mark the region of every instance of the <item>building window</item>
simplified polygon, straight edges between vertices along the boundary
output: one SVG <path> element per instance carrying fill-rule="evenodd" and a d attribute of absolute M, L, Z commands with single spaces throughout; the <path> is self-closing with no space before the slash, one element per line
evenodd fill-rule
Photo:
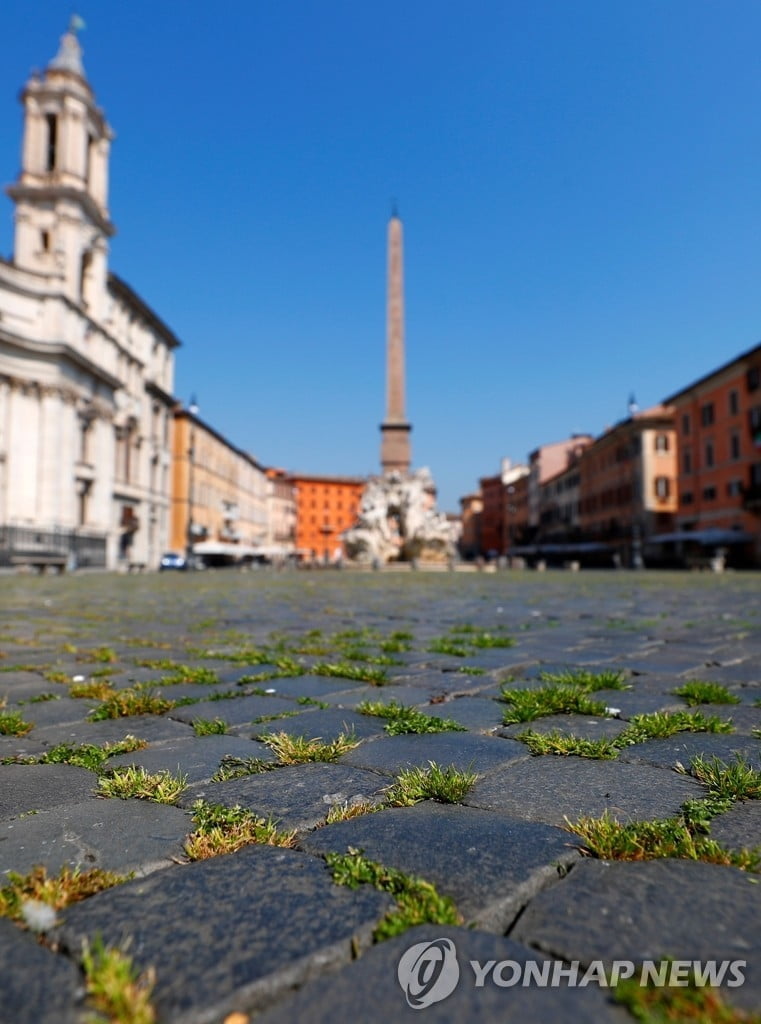
<path fill-rule="evenodd" d="M 42 230 L 40 234 L 41 249 L 45 253 L 50 252 L 50 232 L 46 230 Z"/>
<path fill-rule="evenodd" d="M 681 425 L 682 434 L 686 436 L 690 435 L 691 428 L 691 424 L 690 417 L 688 413 L 684 413 L 682 416 Z"/>
<path fill-rule="evenodd" d="M 670 489 L 670 482 L 668 477 L 663 476 L 655 477 L 655 493 L 658 498 L 665 499 L 669 497 Z"/>
<path fill-rule="evenodd" d="M 728 403 L 729 401 L 729 414 L 733 416 L 739 414 L 739 395 L 738 390 L 734 389 L 729 392 Z"/>
<path fill-rule="evenodd" d="M 749 410 L 749 422 L 751 437 L 753 443 L 755 447 L 761 447 L 761 404 Z"/>
<path fill-rule="evenodd" d="M 705 466 L 709 468 L 714 466 L 714 447 L 712 441 L 707 441 L 705 445 Z"/>
<path fill-rule="evenodd" d="M 710 402 L 701 407 L 701 423 L 703 427 L 711 426 L 714 422 L 714 405 Z"/>
<path fill-rule="evenodd" d="M 742 481 L 737 479 L 736 479 L 731 481 L 727 485 L 727 495 L 731 497 L 742 495 Z"/>
<path fill-rule="evenodd" d="M 667 434 L 660 433 L 655 436 L 655 448 L 656 452 L 668 452 L 669 448 L 669 439 Z"/>
<path fill-rule="evenodd" d="M 79 489 L 77 497 L 77 502 L 78 526 L 86 526 L 88 522 L 89 506 L 89 499 L 92 486 L 92 481 L 81 481 L 79 485 Z"/>
<path fill-rule="evenodd" d="M 87 306 L 87 300 L 90 289 L 90 270 L 92 262 L 92 254 L 89 250 L 82 253 L 80 264 L 80 280 L 79 284 L 80 294 L 80 299 L 83 305 Z"/>
<path fill-rule="evenodd" d="M 704 500 L 709 501 L 715 500 L 716 496 L 716 489 L 714 486 L 704 487 L 702 494 Z"/>
<path fill-rule="evenodd" d="M 85 181 L 88 185 L 91 179 L 93 160 L 93 154 L 96 140 L 94 139 L 92 135 L 88 134 L 86 146 L 86 152 L 85 156 L 86 160 L 85 175 Z"/>
<path fill-rule="evenodd" d="M 47 132 L 46 169 L 49 173 L 54 170 L 56 166 L 57 150 L 57 118 L 55 114 L 46 114 Z"/>
<path fill-rule="evenodd" d="M 752 392 L 758 390 L 761 385 L 761 366 L 755 366 L 748 369 L 746 377 L 747 388 L 748 392 Z"/>
<path fill-rule="evenodd" d="M 91 436 L 92 418 L 83 418 L 80 422 L 80 461 L 87 464 L 91 463 Z"/>
<path fill-rule="evenodd" d="M 683 453 L 683 471 L 685 475 L 691 474 L 692 470 L 692 464 L 691 451 L 686 449 Z"/>
<path fill-rule="evenodd" d="M 740 457 L 740 436 L 738 432 L 734 431 L 730 435 L 730 456 L 732 460 L 738 460 Z"/>
<path fill-rule="evenodd" d="M 680 503 L 683 505 L 687 505 L 692 504 L 694 499 L 692 492 L 686 492 L 681 495 Z"/>

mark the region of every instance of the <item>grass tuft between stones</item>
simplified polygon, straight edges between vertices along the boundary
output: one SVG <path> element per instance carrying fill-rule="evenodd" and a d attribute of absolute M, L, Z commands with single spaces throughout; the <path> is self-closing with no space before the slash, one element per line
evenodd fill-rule
<path fill-rule="evenodd" d="M 92 869 L 84 872 L 64 866 L 56 876 L 48 876 L 45 866 L 36 866 L 27 876 L 12 872 L 7 873 L 7 883 L 0 891 L 0 916 L 19 922 L 24 920 L 25 910 L 30 903 L 41 903 L 57 910 L 129 880 L 132 875 L 120 875 L 98 869 Z"/>
<path fill-rule="evenodd" d="M 540 677 L 541 681 L 557 686 L 571 686 L 589 692 L 604 689 L 624 690 L 630 688 L 624 681 L 625 677 L 623 672 L 619 670 L 604 670 L 597 673 L 581 669 L 579 670 L 570 670 L 557 673 L 547 672 L 541 672 Z"/>
<path fill-rule="evenodd" d="M 334 762 L 360 744 L 353 732 L 343 733 L 331 741 L 323 742 L 321 738 L 309 739 L 303 736 L 294 736 L 284 732 L 263 734 L 258 738 L 274 752 L 281 766 L 318 762 Z"/>
<path fill-rule="evenodd" d="M 103 1021 L 101 1014 L 105 1014 L 110 1024 L 155 1024 L 158 1019 L 151 1000 L 156 979 L 154 968 L 149 968 L 141 973 L 134 967 L 131 956 L 115 947 L 106 947 L 99 936 L 92 943 L 84 942 L 82 950 L 81 959 L 88 999 L 99 1015 L 91 1021 Z"/>
<path fill-rule="evenodd" d="M 386 684 L 388 680 L 385 668 L 366 665 L 357 665 L 346 662 L 340 662 L 330 663 L 322 662 L 313 666 L 311 672 L 319 676 L 343 678 L 366 682 L 378 686 Z"/>
<path fill-rule="evenodd" d="M 353 803 L 339 803 L 331 805 L 327 813 L 324 824 L 329 825 L 349 820 L 382 810 L 385 805 L 382 803 L 372 803 L 367 801 L 359 800 Z"/>
<path fill-rule="evenodd" d="M 147 742 L 128 734 L 123 740 L 113 743 L 105 743 L 101 745 L 64 743 L 59 744 L 49 750 L 39 757 L 34 759 L 34 763 L 54 763 L 75 765 L 96 772 L 100 771 L 109 758 L 121 754 L 133 752 L 147 747 Z"/>
<path fill-rule="evenodd" d="M 588 852 L 601 859 L 644 860 L 663 858 L 691 859 L 732 866 L 756 873 L 761 869 L 761 848 L 730 850 L 709 836 L 712 818 L 726 811 L 737 800 L 761 798 L 761 772 L 751 767 L 739 756 L 729 765 L 715 757 L 707 760 L 701 756 L 692 760 L 690 774 L 709 788 L 707 798 L 686 800 L 678 816 L 661 820 L 620 823 L 607 813 L 599 818 L 586 817 L 571 823 L 566 817 L 566 827 L 584 840 Z M 679 765 L 677 770 L 686 773 Z"/>
<path fill-rule="evenodd" d="M 253 774 L 259 774 L 282 767 L 279 763 L 257 758 L 243 758 L 233 755 L 224 755 L 217 770 L 212 777 L 212 782 L 222 782 L 244 777 Z"/>
<path fill-rule="evenodd" d="M 222 735 L 227 733 L 229 727 L 227 722 L 218 717 L 211 720 L 199 718 L 193 720 L 192 725 L 194 732 L 196 736 L 215 735 L 215 734 Z"/>
<path fill-rule="evenodd" d="M 393 701 L 387 703 L 366 701 L 359 704 L 356 710 L 365 715 L 379 717 L 386 719 L 385 731 L 391 735 L 410 734 L 423 734 L 438 733 L 448 731 L 468 731 L 456 721 L 428 715 L 413 707 L 405 706 Z"/>
<path fill-rule="evenodd" d="M 266 820 L 239 806 L 228 807 L 199 800 L 193 804 L 192 811 L 196 830 L 185 839 L 184 850 L 191 861 L 200 860 L 234 852 L 248 845 L 260 844 L 291 848 L 296 845 L 296 831 L 285 832 L 278 830 L 273 820 Z"/>
<path fill-rule="evenodd" d="M 757 850 L 729 850 L 708 836 L 698 831 L 682 816 L 654 821 L 635 821 L 622 824 L 607 813 L 598 818 L 583 817 L 574 823 L 565 818 L 567 828 L 583 840 L 587 852 L 602 860 L 644 861 L 666 858 L 686 859 L 736 867 L 756 873 L 761 863 L 761 853 Z"/>
<path fill-rule="evenodd" d="M 0 736 L 24 736 L 34 728 L 34 723 L 25 721 L 20 711 L 0 711 Z M 4 706 L 0 703 L 0 707 Z"/>
<path fill-rule="evenodd" d="M 724 1024 L 761 1024 L 761 1015 L 736 1009 L 727 1004 L 718 988 L 697 979 L 693 970 L 683 986 L 675 987 L 659 984 L 643 985 L 637 977 L 618 982 L 614 990 L 614 998 L 628 1010 L 634 1019 L 645 1024 Z M 670 968 L 668 962 L 664 962 L 665 974 Z"/>
<path fill-rule="evenodd" d="M 385 792 L 384 805 L 388 807 L 401 807 L 410 806 L 427 799 L 443 803 L 458 803 L 463 799 L 478 780 L 477 772 L 459 770 L 452 765 L 444 767 L 430 761 L 428 768 L 416 767 L 401 771 L 394 782 Z"/>
<path fill-rule="evenodd" d="M 734 731 L 731 721 L 724 721 L 715 716 L 706 716 L 701 712 L 675 711 L 677 712 L 657 712 L 633 716 L 624 732 L 620 734 L 616 741 L 619 746 L 634 745 L 650 739 L 667 738 L 680 732 L 701 732 L 726 734 Z"/>
<path fill-rule="evenodd" d="M 177 702 L 156 695 L 150 686 L 138 684 L 133 687 L 117 691 L 89 714 L 89 719 L 95 721 L 147 714 L 161 714 L 177 706 Z"/>
<path fill-rule="evenodd" d="M 607 716 L 606 706 L 603 702 L 591 700 L 586 690 L 570 686 L 553 686 L 548 688 L 503 690 L 501 700 L 510 705 L 503 715 L 504 725 L 524 723 L 543 717 L 558 714 L 584 714 L 594 716 Z"/>
<path fill-rule="evenodd" d="M 346 854 L 330 853 L 326 855 L 326 861 L 335 883 L 354 888 L 367 883 L 380 891 L 389 893 L 395 899 L 396 907 L 387 914 L 374 930 L 373 941 L 379 942 L 396 936 L 419 924 L 432 923 L 447 925 L 457 925 L 462 923 L 462 919 L 451 899 L 438 893 L 433 884 L 417 877 L 407 875 L 397 869 L 389 868 L 365 858 L 361 850 L 349 847 Z"/>
<path fill-rule="evenodd" d="M 615 739 L 605 738 L 591 740 L 573 735 L 565 735 L 556 730 L 542 734 L 529 729 L 519 734 L 514 738 L 526 744 L 532 755 L 545 755 L 576 756 L 594 759 L 615 759 L 621 751 Z"/>
<path fill-rule="evenodd" d="M 732 801 L 751 799 L 761 799 L 761 772 L 749 765 L 743 757 L 735 756 L 735 760 L 730 763 L 723 762 L 717 757 L 706 759 L 701 755 L 691 761 L 690 773 L 709 788 L 711 796 Z"/>
<path fill-rule="evenodd" d="M 677 688 L 672 691 L 674 695 L 682 697 L 690 707 L 702 704 L 740 704 L 740 698 L 730 692 L 724 684 L 706 681 L 692 680 Z"/>
<path fill-rule="evenodd" d="M 142 767 L 129 766 L 114 769 L 99 778 L 97 796 L 124 799 L 142 799 L 164 804 L 174 804 L 186 787 L 186 776 L 175 777 L 165 770 L 151 775 Z"/>
<path fill-rule="evenodd" d="M 76 699 L 89 699 L 106 700 L 114 695 L 117 691 L 105 680 L 100 680 L 92 679 L 87 682 L 73 683 L 69 689 L 69 696 Z"/>

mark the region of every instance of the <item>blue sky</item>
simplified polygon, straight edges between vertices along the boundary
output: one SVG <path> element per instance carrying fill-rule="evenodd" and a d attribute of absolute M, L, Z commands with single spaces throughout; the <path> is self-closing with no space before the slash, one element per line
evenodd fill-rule
<path fill-rule="evenodd" d="M 186 403 L 195 392 L 204 419 L 265 463 L 329 474 L 376 472 L 384 403 L 385 241 L 392 196 L 404 221 L 408 400 L 415 464 L 432 468 L 444 509 L 498 468 L 501 455 L 523 460 L 530 449 L 579 431 L 597 433 L 624 416 L 630 391 L 645 408 L 756 343 L 761 335 L 761 60 L 761 5 L 755 0 L 574 0 L 470 0 L 387 0 L 381 5 L 348 0 L 225 0 L 215 5 L 164 0 L 80 0 L 87 75 L 117 135 L 112 151 L 110 207 L 118 229 L 109 262 L 180 336 L 174 393 Z M 56 0 L 12 0 L 2 14 L 4 56 L 0 66 L 0 179 L 10 183 L 18 172 L 21 118 L 16 96 L 31 70 L 52 58 L 72 7 Z M 12 207 L 5 197 L 0 204 L 0 255 L 12 253 Z"/>

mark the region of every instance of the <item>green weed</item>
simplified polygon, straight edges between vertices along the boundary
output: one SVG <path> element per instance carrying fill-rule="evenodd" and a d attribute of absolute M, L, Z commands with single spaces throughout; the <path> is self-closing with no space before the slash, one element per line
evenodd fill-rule
<path fill-rule="evenodd" d="M 376 943 L 400 934 L 417 925 L 428 923 L 447 925 L 458 925 L 462 920 L 450 898 L 440 895 L 432 884 L 424 880 L 369 860 L 358 850 L 350 847 L 347 854 L 330 853 L 326 855 L 326 862 L 331 871 L 334 883 L 354 889 L 366 883 L 380 891 L 389 893 L 397 903 L 395 909 L 389 912 L 375 929 L 373 937 Z"/>

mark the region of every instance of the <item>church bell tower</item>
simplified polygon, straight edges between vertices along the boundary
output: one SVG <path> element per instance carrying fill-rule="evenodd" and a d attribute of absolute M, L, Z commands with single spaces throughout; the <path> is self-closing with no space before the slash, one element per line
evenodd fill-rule
<path fill-rule="evenodd" d="M 82 61 L 82 50 L 77 33 L 84 25 L 75 15 L 60 42 L 59 50 L 42 74 L 33 73 L 20 96 L 24 109 L 24 133 L 21 169 L 17 182 L 6 190 L 15 203 L 14 263 L 20 268 L 57 280 L 57 286 L 66 297 L 97 319 L 103 318 L 106 289 L 108 240 L 115 232 L 107 207 L 109 149 L 113 134 L 86 79 Z"/>

